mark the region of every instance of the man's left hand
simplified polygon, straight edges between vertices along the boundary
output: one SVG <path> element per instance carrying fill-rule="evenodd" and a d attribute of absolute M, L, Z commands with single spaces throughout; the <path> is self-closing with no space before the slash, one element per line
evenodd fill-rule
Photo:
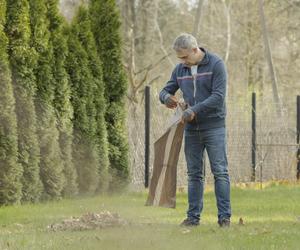
<path fill-rule="evenodd" d="M 191 122 L 195 117 L 195 113 L 189 108 L 185 110 L 182 115 L 181 120 L 182 123 L 189 122 Z"/>

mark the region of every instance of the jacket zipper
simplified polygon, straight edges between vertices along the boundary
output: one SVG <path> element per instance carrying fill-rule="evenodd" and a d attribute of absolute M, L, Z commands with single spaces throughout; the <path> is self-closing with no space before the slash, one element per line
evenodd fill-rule
<path fill-rule="evenodd" d="M 197 75 L 193 75 L 193 79 L 194 91 L 193 95 L 194 99 L 194 105 L 196 105 L 196 90 L 197 92 L 196 79 Z M 197 116 L 195 113 L 195 118 L 194 118 L 196 122 L 198 128 L 198 125 Z"/>
<path fill-rule="evenodd" d="M 197 91 L 196 84 L 196 77 L 194 74 L 193 78 L 194 92 L 194 96 L 193 94 L 194 100 L 194 106 L 196 103 L 196 98 L 195 100 L 196 96 L 196 89 Z"/>

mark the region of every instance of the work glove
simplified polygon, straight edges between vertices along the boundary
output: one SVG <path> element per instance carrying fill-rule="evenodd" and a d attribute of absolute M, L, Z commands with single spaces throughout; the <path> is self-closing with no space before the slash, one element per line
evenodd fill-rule
<path fill-rule="evenodd" d="M 165 101 L 164 102 L 167 107 L 173 109 L 177 107 L 178 101 L 176 97 L 172 95 L 168 95 L 165 97 Z"/>
<path fill-rule="evenodd" d="M 182 123 L 189 122 L 193 120 L 195 116 L 194 110 L 193 112 L 190 108 L 188 108 L 184 111 L 183 112 L 181 120 Z"/>

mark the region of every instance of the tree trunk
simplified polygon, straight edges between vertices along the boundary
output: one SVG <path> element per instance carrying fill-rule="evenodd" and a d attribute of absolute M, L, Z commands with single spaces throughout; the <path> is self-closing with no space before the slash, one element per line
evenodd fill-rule
<path fill-rule="evenodd" d="M 265 48 L 265 51 L 269 68 L 272 83 L 273 97 L 275 102 L 277 114 L 281 117 L 282 115 L 282 109 L 279 95 L 277 86 L 278 84 L 276 74 L 273 63 L 272 55 L 270 45 L 267 27 L 266 24 L 265 15 L 264 11 L 263 0 L 259 0 L 259 10 L 261 23 L 263 36 Z"/>
<path fill-rule="evenodd" d="M 226 65 L 227 62 L 229 57 L 231 44 L 231 20 L 230 9 L 231 5 L 230 0 L 228 4 L 227 5 L 226 0 L 222 0 L 226 16 L 227 24 L 227 40 L 226 53 L 224 59 Z"/>
<path fill-rule="evenodd" d="M 199 0 L 198 2 L 198 6 L 195 14 L 195 18 L 193 30 L 193 36 L 197 38 L 200 22 L 201 20 L 202 8 L 204 0 Z"/>
<path fill-rule="evenodd" d="M 152 58 L 153 54 L 155 50 L 150 50 L 148 49 L 150 45 L 154 43 L 155 37 L 156 22 L 157 18 L 158 2 L 157 0 L 139 0 L 141 1 L 140 10 L 140 21 L 139 25 L 141 28 L 141 30 L 139 30 L 141 37 L 139 44 L 141 46 L 138 46 L 140 57 L 139 64 L 143 67 L 145 67 L 150 58 Z"/>

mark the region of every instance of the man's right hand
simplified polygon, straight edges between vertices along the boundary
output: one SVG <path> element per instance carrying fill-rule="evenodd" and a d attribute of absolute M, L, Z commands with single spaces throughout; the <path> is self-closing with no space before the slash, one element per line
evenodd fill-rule
<path fill-rule="evenodd" d="M 168 108 L 173 109 L 177 107 L 178 101 L 176 97 L 171 95 L 172 96 L 170 96 L 166 99 L 165 104 Z"/>

